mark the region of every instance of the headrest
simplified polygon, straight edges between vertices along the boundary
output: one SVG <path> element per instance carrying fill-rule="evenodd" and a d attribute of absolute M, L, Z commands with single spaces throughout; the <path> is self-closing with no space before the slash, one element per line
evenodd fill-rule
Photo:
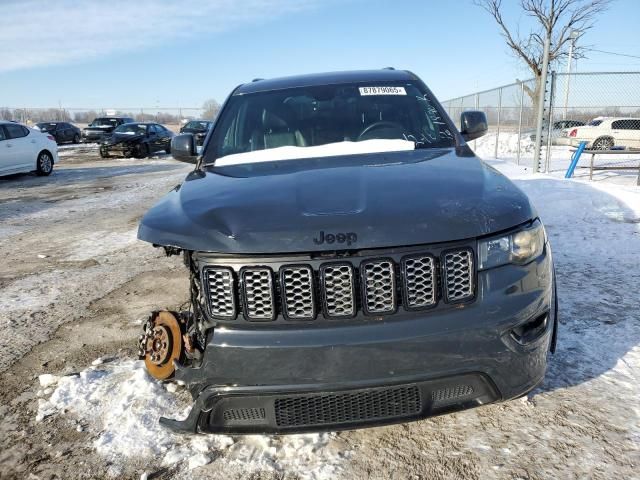
<path fill-rule="evenodd" d="M 265 129 L 279 129 L 287 127 L 287 124 L 283 119 L 278 116 L 271 113 L 266 110 L 263 110 L 262 119 L 262 124 Z"/>

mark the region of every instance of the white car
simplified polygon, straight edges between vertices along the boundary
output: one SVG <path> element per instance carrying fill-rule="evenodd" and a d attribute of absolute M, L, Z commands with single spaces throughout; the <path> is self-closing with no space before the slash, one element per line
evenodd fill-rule
<path fill-rule="evenodd" d="M 587 141 L 587 149 L 608 150 L 614 147 L 640 148 L 640 118 L 633 118 L 611 117 L 612 118 L 596 119 L 585 126 L 575 128 L 570 130 L 569 137 L 571 141 L 571 145 L 576 146 L 583 141 Z"/>
<path fill-rule="evenodd" d="M 0 176 L 25 172 L 36 171 L 38 175 L 46 176 L 52 172 L 54 164 L 58 161 L 57 145 L 53 136 L 14 122 L 0 120 Z"/>

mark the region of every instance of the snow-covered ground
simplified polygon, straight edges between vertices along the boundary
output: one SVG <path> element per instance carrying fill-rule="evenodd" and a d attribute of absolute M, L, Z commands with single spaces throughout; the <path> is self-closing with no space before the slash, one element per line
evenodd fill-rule
<path fill-rule="evenodd" d="M 635 186 L 638 178 L 638 169 L 640 165 L 640 150 L 629 154 L 603 155 L 595 156 L 594 167 L 611 165 L 618 166 L 623 166 L 629 170 L 594 170 L 592 183 L 597 184 L 602 183 Z M 520 157 L 518 161 L 518 134 L 511 132 L 501 132 L 498 138 L 497 158 L 512 163 L 519 164 L 526 171 L 533 171 L 534 144 L 527 134 L 520 137 Z M 563 178 L 570 164 L 573 147 L 565 146 L 552 146 L 549 158 L 548 174 L 555 178 Z M 472 149 L 481 157 L 487 159 L 495 159 L 496 133 L 491 132 L 479 139 L 471 142 Z M 582 154 L 574 173 L 574 178 L 588 180 L 591 154 Z M 543 165 L 546 161 L 546 149 L 543 148 L 542 153 Z"/>
<path fill-rule="evenodd" d="M 60 478 L 77 478 L 89 476 L 117 478 L 422 478 L 501 479 L 524 478 L 640 478 L 640 296 L 640 189 L 621 178 L 590 182 L 582 176 L 566 181 L 560 173 L 532 175 L 527 167 L 514 165 L 509 140 L 498 146 L 505 158 L 487 162 L 510 177 L 530 196 L 544 222 L 552 243 L 558 278 L 561 322 L 557 354 L 551 357 L 546 381 L 526 398 L 409 424 L 335 434 L 284 436 L 175 435 L 158 426 L 158 417 L 186 415 L 191 401 L 181 386 L 153 381 L 132 355 L 134 336 L 128 332 L 118 343 L 106 327 L 116 321 L 113 331 L 132 323 L 152 305 L 171 306 L 165 285 L 179 270 L 144 276 L 144 272 L 165 261 L 131 240 L 136 217 L 127 217 L 161 194 L 184 170 L 169 171 L 166 159 L 149 166 L 142 161 L 109 162 L 109 171 L 100 170 L 106 164 L 76 165 L 59 173 L 59 181 L 74 184 L 73 192 L 88 192 L 85 185 L 94 175 L 127 169 L 94 185 L 88 198 L 65 194 L 66 183 L 52 193 L 58 201 L 43 206 L 37 196 L 16 201 L 18 212 L 10 212 L 0 247 L 7 250 L 12 262 L 20 263 L 25 241 L 30 248 L 40 245 L 37 229 L 46 224 L 55 244 L 35 250 L 45 256 L 24 261 L 48 269 L 44 274 L 18 272 L 0 284 L 3 330 L 28 327 L 18 345 L 18 357 L 46 338 L 73 308 L 94 319 L 88 330 L 101 338 L 87 340 L 89 353 L 76 357 L 70 352 L 52 354 L 45 343 L 35 357 L 8 370 L 1 380 L 21 385 L 14 395 L 3 397 L 4 424 L 0 426 L 0 465 L 11 465 L 16 479 L 53 471 Z M 15 362 L 15 334 L 0 336 L 0 355 Z M 70 333 L 58 332 L 59 343 L 73 342 L 83 324 L 81 318 Z M 494 154 L 489 137 L 476 144 L 476 151 L 490 159 Z M 68 224 L 64 213 L 70 209 L 82 211 L 82 219 Z M 11 380 L 15 372 L 29 372 L 33 380 Z M 104 354 L 90 356 L 98 344 Z M 132 307 L 134 297 L 146 300 Z M 21 250 L 13 248 L 22 237 Z"/>

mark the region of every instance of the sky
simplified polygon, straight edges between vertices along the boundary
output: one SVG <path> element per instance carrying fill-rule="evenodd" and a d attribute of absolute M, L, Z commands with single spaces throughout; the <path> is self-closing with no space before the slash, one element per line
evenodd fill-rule
<path fill-rule="evenodd" d="M 411 70 L 422 78 L 441 100 L 531 77 L 506 47 L 492 18 L 469 0 L 215 0 L 111 0 L 107 2 L 84 0 L 0 0 L 0 107 L 122 108 L 199 107 L 209 98 L 222 102 L 235 86 L 253 79 L 314 72 L 387 67 Z M 640 0 L 616 0 L 580 42 L 595 49 L 640 56 L 640 42 L 637 35 Z M 640 60 L 593 52 L 577 62 L 577 71 L 640 71 Z M 516 0 L 505 0 L 505 18 L 525 33 L 531 25 L 519 11 Z"/>

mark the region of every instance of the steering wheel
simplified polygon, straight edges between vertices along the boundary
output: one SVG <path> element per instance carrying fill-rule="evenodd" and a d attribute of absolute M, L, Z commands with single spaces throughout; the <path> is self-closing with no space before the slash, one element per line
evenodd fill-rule
<path fill-rule="evenodd" d="M 382 128 L 386 128 L 397 129 L 403 131 L 404 129 L 402 125 L 398 123 L 389 121 L 379 121 L 371 124 L 364 128 L 360 134 L 358 135 L 357 140 L 360 141 L 365 135 L 373 130 Z"/>

